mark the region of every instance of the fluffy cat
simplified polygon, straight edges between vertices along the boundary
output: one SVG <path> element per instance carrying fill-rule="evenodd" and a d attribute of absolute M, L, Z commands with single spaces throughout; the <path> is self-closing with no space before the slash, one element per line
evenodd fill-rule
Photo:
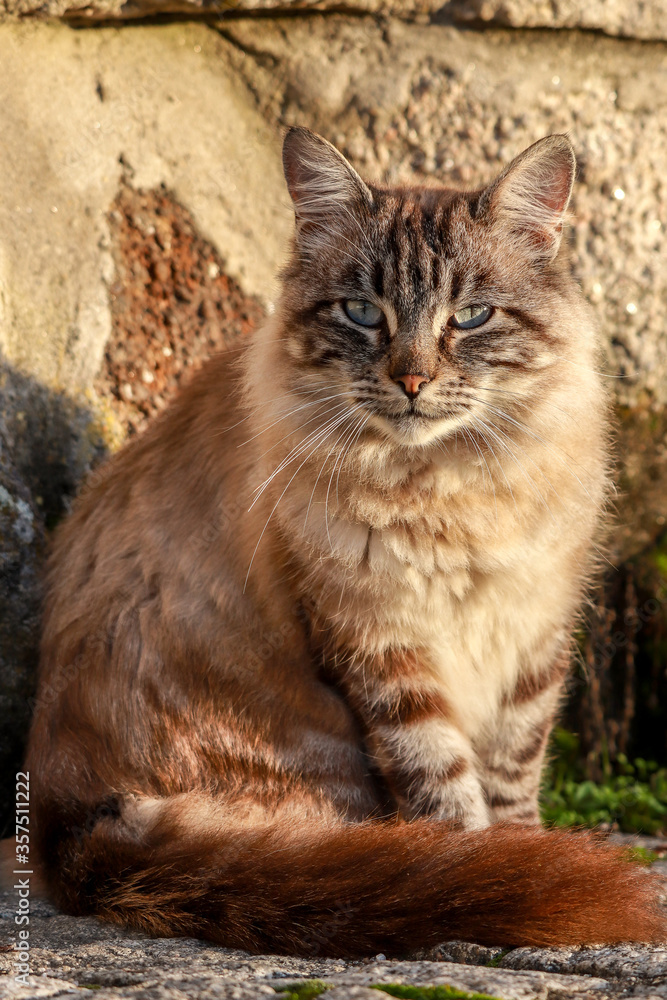
<path fill-rule="evenodd" d="M 568 668 L 571 633 L 592 566 L 599 516 L 607 491 L 607 405 L 599 382 L 594 324 L 569 271 L 560 236 L 576 167 L 567 137 L 549 136 L 523 152 L 488 188 L 470 193 L 432 187 L 389 189 L 366 184 L 332 145 L 304 128 L 292 128 L 284 143 L 285 176 L 296 213 L 296 232 L 277 311 L 242 354 L 214 357 L 163 417 L 114 459 L 58 534 L 50 566 L 38 699 L 28 753 L 39 857 L 55 902 L 71 913 L 92 913 L 160 935 L 194 935 L 253 951 L 341 954 L 402 953 L 454 937 L 501 945 L 663 939 L 652 877 L 595 836 L 540 829 L 537 799 L 543 755 Z"/>

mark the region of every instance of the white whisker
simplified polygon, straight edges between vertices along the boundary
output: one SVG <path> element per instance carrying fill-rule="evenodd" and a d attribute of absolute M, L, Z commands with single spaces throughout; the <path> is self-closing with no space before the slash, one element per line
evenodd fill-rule
<path fill-rule="evenodd" d="M 483 452 L 475 440 L 472 433 L 470 432 L 469 439 L 476 452 L 483 462 L 488 475 L 494 498 L 495 518 L 497 525 L 498 519 L 497 499 L 494 482 L 486 458 L 483 453 Z M 466 435 L 466 430 L 462 427 L 462 432 Z"/>
<path fill-rule="evenodd" d="M 325 525 L 330 546 L 332 552 L 333 554 L 333 547 L 330 535 L 328 521 L 328 499 L 333 479 L 340 456 L 339 456 L 334 463 L 325 498 Z M 350 415 L 362 408 L 360 403 L 355 409 L 351 411 Z M 345 429 L 337 439 L 336 444 L 346 433 Z M 343 449 L 346 447 L 344 442 Z M 344 449 L 342 453 L 344 456 Z M 354 427 L 352 432 L 354 432 Z"/>
<path fill-rule="evenodd" d="M 589 498 L 593 500 L 592 496 L 585 485 L 562 456 L 557 454 L 553 445 L 543 439 L 544 438 L 535 432 L 526 424 L 523 421 L 517 420 L 500 408 L 479 400 L 475 400 L 501 418 L 506 420 L 523 432 L 537 441 L 552 454 L 555 459 L 560 462 L 579 484 Z M 570 455 L 563 451 L 562 453 L 569 461 L 578 464 Z M 544 478 L 549 482 L 548 478 L 542 470 L 540 470 Z M 558 495 L 552 483 L 549 483 L 557 496 Z M 562 451 L 559 447 L 557 451 Z M 515 442 L 519 448 L 518 442 Z"/>
<path fill-rule="evenodd" d="M 479 417 L 473 426 L 489 450 L 499 469 L 504 479 L 510 494 L 514 503 L 515 509 L 518 515 L 518 507 L 515 496 L 502 464 L 495 453 L 494 449 L 484 432 L 479 429 L 476 423 L 481 423 L 485 430 L 490 433 L 488 426 Z"/>
<path fill-rule="evenodd" d="M 355 444 L 363 430 L 364 427 L 372 415 L 370 413 L 366 415 L 362 415 L 356 425 L 358 429 L 356 433 L 348 445 L 346 451 L 340 464 L 336 482 L 336 498 L 338 504 L 339 502 L 339 485 L 340 475 L 344 464 L 345 458 L 347 454 Z"/>
<path fill-rule="evenodd" d="M 328 402 L 334 399 L 347 395 L 347 390 L 343 392 L 301 404 L 281 416 L 268 425 L 262 428 L 256 433 L 239 444 L 237 448 L 243 447 L 262 435 L 284 420 L 306 408 Z"/>
<path fill-rule="evenodd" d="M 313 441 L 318 441 L 321 436 L 325 435 L 338 426 L 348 416 L 347 411 L 340 412 L 340 410 L 324 424 L 310 432 L 307 437 L 296 445 L 280 463 L 269 477 L 253 491 L 256 495 L 250 506 L 249 511 L 278 474 L 294 461 L 300 457 Z"/>
<path fill-rule="evenodd" d="M 253 552 L 245 579 L 243 589 L 244 594 L 256 554 L 273 515 L 290 486 L 300 471 L 307 463 L 317 449 L 320 439 L 316 439 L 312 448 L 306 456 L 306 457 L 293 474 L 284 488 L 273 507 L 261 532 L 258 540 Z M 328 428 L 323 432 L 326 436 L 331 431 Z M 345 413 L 344 417 L 349 416 Z"/>
<path fill-rule="evenodd" d="M 261 404 L 252 407 L 246 415 L 236 422 L 224 428 L 217 432 L 218 435 L 227 433 L 248 420 L 259 411 L 264 409 L 267 405 L 275 402 L 281 399 L 286 399 L 296 395 L 309 395 L 329 389 L 334 388 L 340 383 L 332 382 L 327 385 L 315 387 L 305 387 L 301 389 L 292 389 L 270 399 L 266 400 L 262 400 Z"/>
<path fill-rule="evenodd" d="M 527 398 L 522 394 L 515 391 L 493 387 L 475 386 L 475 391 L 500 393 L 506 396 L 510 396 L 516 405 L 529 410 L 532 414 L 534 411 L 534 402 Z M 569 418 L 571 415 L 567 410 L 559 406 L 552 401 L 541 397 L 539 401 L 540 406 L 545 405 L 549 406 Z"/>
<path fill-rule="evenodd" d="M 305 428 L 314 421 L 341 407 L 339 403 L 335 403 L 328 407 L 323 411 L 319 411 L 297 426 L 289 431 L 257 457 L 259 459 L 264 457 L 295 433 Z M 347 395 L 344 392 L 341 396 Z M 331 397 L 335 399 L 339 397 Z"/>

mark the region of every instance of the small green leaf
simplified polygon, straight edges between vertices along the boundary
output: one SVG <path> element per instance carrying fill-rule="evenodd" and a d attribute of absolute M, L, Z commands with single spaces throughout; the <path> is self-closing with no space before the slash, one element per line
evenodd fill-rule
<path fill-rule="evenodd" d="M 500 966 L 500 964 L 506 955 L 510 953 L 514 949 L 508 948 L 503 949 L 488 962 L 486 964 L 487 967 L 496 968 Z"/>

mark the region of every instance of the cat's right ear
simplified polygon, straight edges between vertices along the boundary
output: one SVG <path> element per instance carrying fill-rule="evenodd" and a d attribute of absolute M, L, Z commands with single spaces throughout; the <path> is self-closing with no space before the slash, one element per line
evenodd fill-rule
<path fill-rule="evenodd" d="M 331 143 L 315 133 L 303 127 L 291 127 L 285 137 L 283 147 L 283 166 L 288 189 L 294 205 L 298 224 L 324 221 L 341 212 L 348 211 L 354 204 L 372 207 L 373 199 L 371 191 L 347 160 Z"/>
<path fill-rule="evenodd" d="M 576 170 L 576 163 L 573 148 L 567 136 L 555 134 L 538 141 L 514 159 L 498 178 L 482 193 L 478 209 L 503 225 L 517 247 L 521 247 L 537 260 L 548 261 L 553 259 L 558 251 Z"/>

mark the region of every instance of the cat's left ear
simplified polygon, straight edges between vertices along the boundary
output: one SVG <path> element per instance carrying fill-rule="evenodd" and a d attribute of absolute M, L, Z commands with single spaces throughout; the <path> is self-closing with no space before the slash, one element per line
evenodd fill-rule
<path fill-rule="evenodd" d="M 369 188 L 341 153 L 327 140 L 303 127 L 291 127 L 285 136 L 283 148 L 283 166 L 288 189 L 294 205 L 298 223 L 309 222 L 322 222 L 355 204 L 364 204 L 371 208 L 374 199 Z"/>
<path fill-rule="evenodd" d="M 533 256 L 547 263 L 556 256 L 560 243 L 565 216 L 575 176 L 576 162 L 572 145 L 566 135 L 551 135 L 535 143 L 514 159 L 498 178 L 482 194 L 478 208 L 479 213 L 487 213 L 509 230 L 516 241 Z"/>

